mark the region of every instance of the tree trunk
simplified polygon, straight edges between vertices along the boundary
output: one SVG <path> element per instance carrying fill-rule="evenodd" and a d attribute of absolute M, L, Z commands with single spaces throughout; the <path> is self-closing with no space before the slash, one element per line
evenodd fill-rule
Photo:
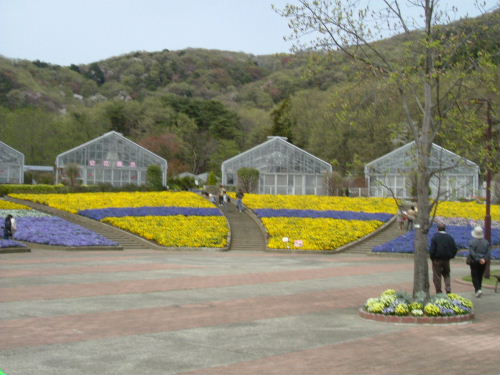
<path fill-rule="evenodd" d="M 432 13 L 433 9 L 431 0 L 426 0 L 425 5 L 426 41 L 424 87 L 424 103 L 422 124 L 420 131 L 416 133 L 417 186 L 417 203 L 418 211 L 415 244 L 414 279 L 413 292 L 414 298 L 418 292 L 425 292 L 427 299 L 429 296 L 428 245 L 429 219 L 430 213 L 429 190 L 430 175 L 429 164 L 432 147 L 433 137 L 433 123 L 432 112 L 433 108 L 432 85 L 433 59 L 433 53 L 431 45 Z"/>

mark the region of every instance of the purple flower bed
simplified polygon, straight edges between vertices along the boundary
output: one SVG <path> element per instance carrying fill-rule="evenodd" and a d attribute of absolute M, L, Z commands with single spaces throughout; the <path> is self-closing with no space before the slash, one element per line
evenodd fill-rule
<path fill-rule="evenodd" d="M 103 236 L 85 228 L 67 221 L 58 217 L 22 217 L 18 219 L 18 229 L 14 236 L 16 239 L 24 241 L 44 244 L 76 247 L 85 246 L 115 246 L 119 244 L 108 239 Z"/>
<path fill-rule="evenodd" d="M 0 239 L 0 248 L 4 248 L 19 247 L 26 247 L 26 245 L 16 241 L 12 240 L 10 240 Z"/>
<path fill-rule="evenodd" d="M 193 216 L 222 216 L 220 209 L 216 208 L 177 207 L 127 207 L 123 208 L 114 208 L 94 209 L 84 210 L 77 212 L 81 215 L 89 217 L 96 220 L 101 220 L 107 217 L 145 216 L 172 216 L 176 215 Z"/>
<path fill-rule="evenodd" d="M 414 251 L 415 231 L 411 231 L 400 236 L 382 245 L 377 246 L 372 249 L 373 252 L 382 252 L 405 253 L 413 253 Z M 459 249 L 467 249 L 470 241 L 472 239 L 471 234 L 473 227 L 469 226 L 447 226 L 446 230 L 454 239 Z M 500 243 L 499 239 L 500 229 L 492 229 L 492 241 L 493 245 L 497 245 Z M 429 233 L 429 247 L 431 238 L 437 231 L 437 225 L 433 225 Z M 498 250 L 492 252 L 492 256 L 494 259 L 498 259 Z M 458 255 L 460 256 L 469 252 L 460 252 Z"/>
<path fill-rule="evenodd" d="M 491 258 L 494 259 L 500 259 L 500 249 L 498 248 L 491 250 Z M 467 257 L 469 253 L 469 251 L 467 250 L 462 250 L 457 253 L 457 256 L 462 257 Z"/>
<path fill-rule="evenodd" d="M 393 216 L 392 214 L 384 213 L 371 213 L 348 211 L 341 211 L 327 210 L 323 211 L 315 210 L 282 209 L 281 209 L 255 209 L 254 212 L 259 218 L 266 217 L 289 217 L 312 218 L 329 218 L 347 220 L 374 220 L 384 222 L 389 221 Z"/>

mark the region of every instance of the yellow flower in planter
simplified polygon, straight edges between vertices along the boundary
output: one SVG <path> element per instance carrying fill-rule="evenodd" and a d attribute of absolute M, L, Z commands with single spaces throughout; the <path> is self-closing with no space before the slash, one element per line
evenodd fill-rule
<path fill-rule="evenodd" d="M 439 316 L 440 314 L 440 308 L 434 304 L 430 303 L 429 303 L 425 305 L 424 310 L 425 313 L 430 316 Z"/>

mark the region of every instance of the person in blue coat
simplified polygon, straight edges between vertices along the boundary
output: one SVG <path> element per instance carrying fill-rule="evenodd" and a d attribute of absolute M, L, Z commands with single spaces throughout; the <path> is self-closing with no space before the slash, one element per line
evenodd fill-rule
<path fill-rule="evenodd" d="M 432 237 L 429 251 L 432 262 L 433 278 L 436 294 L 442 293 L 441 278 L 444 278 L 445 289 L 446 293 L 451 293 L 450 264 L 450 259 L 454 258 L 458 249 L 452 236 L 446 232 L 446 227 L 444 223 L 438 223 L 438 232 Z"/>

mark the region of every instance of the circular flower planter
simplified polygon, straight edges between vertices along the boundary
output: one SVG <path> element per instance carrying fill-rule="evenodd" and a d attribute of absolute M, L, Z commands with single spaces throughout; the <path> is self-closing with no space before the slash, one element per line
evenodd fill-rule
<path fill-rule="evenodd" d="M 445 316 L 438 316 L 434 317 L 426 316 L 417 317 L 413 316 L 404 316 L 388 315 L 373 313 L 368 312 L 361 307 L 359 310 L 359 314 L 362 318 L 381 322 L 394 323 L 402 323 L 425 324 L 441 324 L 460 323 L 470 321 L 474 319 L 474 313 L 464 314 L 465 315 Z"/>

